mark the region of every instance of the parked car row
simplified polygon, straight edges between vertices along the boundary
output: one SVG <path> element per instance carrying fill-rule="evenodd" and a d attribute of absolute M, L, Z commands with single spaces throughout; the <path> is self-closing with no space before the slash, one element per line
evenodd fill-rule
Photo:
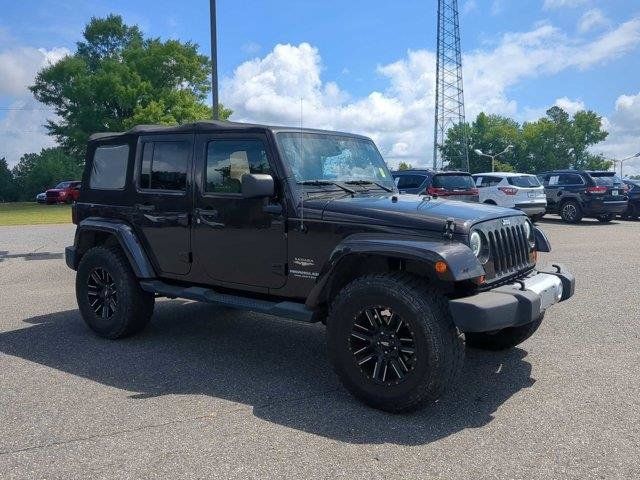
<path fill-rule="evenodd" d="M 627 218 L 640 218 L 640 182 L 629 180 L 622 180 L 615 172 L 564 170 L 547 172 L 537 175 L 501 172 L 482 173 L 473 175 L 465 172 L 436 172 L 428 170 L 411 169 L 392 173 L 398 190 L 402 193 L 426 195 L 470 202 L 477 202 L 520 210 L 536 221 L 548 213 L 558 214 L 566 223 L 578 223 L 584 218 L 595 218 L 604 223 L 611 221 L 617 215 Z"/>
<path fill-rule="evenodd" d="M 71 203 L 78 200 L 82 184 L 80 181 L 65 181 L 60 183 L 55 187 L 37 195 L 36 198 L 36 202 L 40 204 L 50 204 Z"/>

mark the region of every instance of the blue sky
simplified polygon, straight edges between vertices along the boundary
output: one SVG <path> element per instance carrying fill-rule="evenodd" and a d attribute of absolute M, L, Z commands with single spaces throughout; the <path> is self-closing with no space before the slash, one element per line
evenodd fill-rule
<path fill-rule="evenodd" d="M 436 1 L 399 0 L 395 2 L 376 0 L 362 1 L 218 0 L 220 56 L 220 73 L 223 80 L 222 101 L 235 109 L 235 119 L 287 123 L 294 121 L 303 98 L 306 123 L 315 126 L 354 130 L 373 135 L 391 163 L 406 159 L 418 164 L 428 164 L 433 124 L 433 84 Z M 534 119 L 556 103 L 571 110 L 588 107 L 604 116 L 613 136 L 600 150 L 613 157 L 640 150 L 640 129 L 633 127 L 640 115 L 640 0 L 459 0 L 469 117 L 482 110 L 510 115 L 521 120 Z M 195 41 L 209 54 L 208 0 L 174 2 L 152 1 L 0 0 L 0 153 L 14 163 L 22 153 L 51 144 L 39 126 L 49 114 L 31 100 L 25 88 L 39 67 L 72 50 L 89 18 L 117 12 L 152 36 Z"/>

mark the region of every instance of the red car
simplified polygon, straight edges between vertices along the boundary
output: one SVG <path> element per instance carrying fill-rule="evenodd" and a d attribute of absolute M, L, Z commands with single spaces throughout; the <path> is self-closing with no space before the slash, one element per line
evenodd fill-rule
<path fill-rule="evenodd" d="M 78 200 L 81 187 L 81 181 L 66 181 L 58 184 L 55 188 L 47 190 L 45 194 L 47 204 L 70 203 Z"/>

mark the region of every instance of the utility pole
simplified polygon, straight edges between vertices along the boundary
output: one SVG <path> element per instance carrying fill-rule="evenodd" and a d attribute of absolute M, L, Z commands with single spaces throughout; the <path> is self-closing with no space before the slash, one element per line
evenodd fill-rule
<path fill-rule="evenodd" d="M 210 0 L 210 12 L 211 50 L 212 72 L 212 104 L 213 120 L 219 120 L 219 104 L 218 77 L 217 30 L 216 0 Z"/>
<path fill-rule="evenodd" d="M 436 98 L 433 160 L 433 169 L 437 170 L 443 167 L 444 160 L 439 149 L 445 142 L 447 131 L 452 127 L 459 126 L 463 129 L 465 125 L 465 112 L 459 18 L 458 4 L 457 0 L 438 0 L 437 54 Z M 467 133 L 465 128 L 463 134 L 463 144 L 459 153 L 458 163 L 467 171 L 469 170 L 469 158 Z"/>

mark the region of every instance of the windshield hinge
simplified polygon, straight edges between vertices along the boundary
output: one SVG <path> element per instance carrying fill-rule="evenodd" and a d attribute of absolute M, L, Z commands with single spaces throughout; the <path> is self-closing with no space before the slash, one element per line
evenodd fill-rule
<path fill-rule="evenodd" d="M 452 240 L 454 235 L 455 229 L 455 222 L 453 218 L 447 218 L 446 223 L 443 235 L 445 239 Z"/>

